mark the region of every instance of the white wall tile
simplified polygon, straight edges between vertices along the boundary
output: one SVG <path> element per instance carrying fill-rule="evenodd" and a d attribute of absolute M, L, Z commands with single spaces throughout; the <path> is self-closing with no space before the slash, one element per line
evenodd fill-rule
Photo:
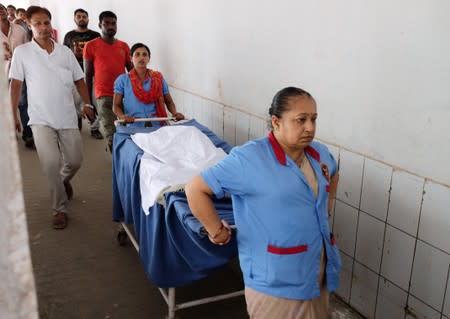
<path fill-rule="evenodd" d="M 359 208 L 360 199 L 361 191 L 361 185 L 362 179 L 364 158 L 361 156 L 351 152 L 342 150 L 340 152 L 340 177 L 338 189 L 337 193 L 337 197 L 342 201 L 347 203 L 355 207 Z"/>
<path fill-rule="evenodd" d="M 379 273 L 382 252 L 383 248 L 384 232 L 386 224 L 371 216 L 361 211 L 360 210 L 356 243 L 356 248 L 355 259 L 364 265 L 377 273 Z"/>
<path fill-rule="evenodd" d="M 190 119 L 194 119 L 195 117 L 193 113 L 192 106 L 192 95 L 185 92 L 182 92 L 182 99 L 184 107 L 184 115 Z"/>
<path fill-rule="evenodd" d="M 211 128 L 212 124 L 212 115 L 211 117 L 212 112 L 209 101 L 205 99 L 201 99 L 201 107 L 200 105 L 201 113 L 201 118 L 200 116 L 201 122 L 202 124 L 209 128 Z"/>
<path fill-rule="evenodd" d="M 361 210 L 362 210 L 384 221 L 386 220 L 392 172 L 392 168 L 376 161 L 366 158 L 364 167 L 363 182 L 361 200 Z"/>
<path fill-rule="evenodd" d="M 387 219 L 388 223 L 406 232 L 415 237 L 416 237 L 418 229 L 419 215 L 421 206 L 424 182 L 424 179 L 415 176 L 405 172 L 399 171 L 394 171 L 392 179 L 390 202 L 388 212 L 388 217 Z"/>
<path fill-rule="evenodd" d="M 180 112 L 182 112 L 187 118 L 186 112 L 186 108 L 184 98 L 184 94 L 183 92 L 179 92 L 178 95 L 178 101 L 180 101 L 176 104 L 177 108 L 180 106 Z"/>
<path fill-rule="evenodd" d="M 191 111 L 193 115 L 193 116 L 197 121 L 203 125 L 207 126 L 204 119 L 203 109 L 202 104 L 203 106 L 203 102 L 201 98 L 195 95 L 191 95 L 191 102 L 192 100 L 191 108 L 192 106 Z"/>
<path fill-rule="evenodd" d="M 201 105 L 200 106 L 201 118 L 205 126 L 209 127 L 210 125 L 210 114 L 209 101 L 203 98 L 200 98 Z"/>
<path fill-rule="evenodd" d="M 234 110 L 230 108 L 226 107 L 224 107 L 224 140 L 228 142 L 231 146 L 235 146 L 236 144 L 236 114 Z"/>
<path fill-rule="evenodd" d="M 328 148 L 328 149 L 338 164 L 339 160 L 339 148 L 333 145 L 330 145 L 326 143 L 325 144 Z"/>
<path fill-rule="evenodd" d="M 409 282 L 411 274 L 415 244 L 415 238 L 403 232 L 388 225 L 386 231 L 384 247 L 382 260 L 381 275 L 385 277 L 400 287 L 407 291 L 409 287 Z"/>
<path fill-rule="evenodd" d="M 375 319 L 400 318 L 404 318 L 405 312 L 405 308 L 407 300 L 407 293 L 384 278 L 380 278 Z"/>
<path fill-rule="evenodd" d="M 263 136 L 267 136 L 269 134 L 270 130 L 267 126 L 268 125 L 264 125 L 263 128 Z"/>
<path fill-rule="evenodd" d="M 210 127 L 211 125 L 211 118 L 210 114 L 211 111 L 209 107 L 209 101 L 203 98 L 200 98 L 201 104 L 200 109 L 202 122 L 203 122 L 205 126 Z"/>
<path fill-rule="evenodd" d="M 447 284 L 446 295 L 444 305 L 443 312 L 445 315 L 450 317 L 450 280 L 449 278 Z"/>
<path fill-rule="evenodd" d="M 245 143 L 249 140 L 249 135 L 250 117 L 249 115 L 238 111 L 236 113 L 236 145 L 241 145 Z"/>
<path fill-rule="evenodd" d="M 414 296 L 409 296 L 408 303 L 408 314 L 405 319 L 440 319 L 441 316 L 439 312 L 431 308 L 419 300 L 413 297 Z"/>
<path fill-rule="evenodd" d="M 224 109 L 223 105 L 215 103 L 212 103 L 211 106 L 213 107 L 214 111 L 212 114 L 212 121 L 214 129 L 214 131 L 219 137 L 223 139 L 224 133 Z"/>
<path fill-rule="evenodd" d="M 419 238 L 449 253 L 450 253 L 450 188 L 430 182 L 426 182 L 424 189 L 424 195 L 420 220 L 419 231 Z"/>
<path fill-rule="evenodd" d="M 169 90 L 170 90 L 170 94 L 177 108 L 177 111 L 183 113 L 184 113 L 184 107 L 182 99 L 182 95 L 180 95 L 180 91 L 179 90 L 172 87 L 170 87 Z"/>
<path fill-rule="evenodd" d="M 450 261 L 450 256 L 439 250 L 419 240 L 417 243 L 416 251 L 414 259 L 411 283 L 410 293 L 421 300 L 422 300 L 435 309 L 440 310 L 442 306 L 447 281 L 447 277 Z"/>
<path fill-rule="evenodd" d="M 254 116 L 250 116 L 250 120 L 249 139 L 252 140 L 257 139 L 263 137 L 264 137 L 268 134 L 265 134 L 265 130 L 267 127 L 267 121 L 264 120 Z"/>
<path fill-rule="evenodd" d="M 336 239 L 338 247 L 348 255 L 353 257 L 355 248 L 356 232 L 358 213 L 356 209 L 346 204 L 336 200 L 334 223 L 334 235 Z"/>
<path fill-rule="evenodd" d="M 217 130 L 216 125 L 216 118 L 215 120 L 217 104 L 213 102 L 207 100 L 203 100 L 203 113 L 204 111 L 207 117 L 207 122 L 206 120 L 207 125 L 211 130 L 215 132 Z"/>
<path fill-rule="evenodd" d="M 374 318 L 375 306 L 377 291 L 378 275 L 373 272 L 372 271 L 356 262 L 355 263 L 353 273 L 351 293 L 350 301 L 350 305 L 353 307 L 368 319 Z"/>
<path fill-rule="evenodd" d="M 356 238 L 356 246 L 355 259 L 378 274 L 380 270 L 381 256 L 383 249 L 383 245 L 384 229 L 386 224 L 371 216 L 370 215 L 360 211 L 358 225 L 358 232 Z"/>
<path fill-rule="evenodd" d="M 345 254 L 341 253 L 342 266 L 340 276 L 340 280 L 338 289 L 336 290 L 336 294 L 339 295 L 347 304 L 349 301 L 350 293 L 352 277 L 353 259 Z"/>

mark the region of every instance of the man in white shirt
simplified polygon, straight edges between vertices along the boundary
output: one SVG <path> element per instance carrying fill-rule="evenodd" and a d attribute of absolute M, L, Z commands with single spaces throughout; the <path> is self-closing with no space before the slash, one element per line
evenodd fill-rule
<path fill-rule="evenodd" d="M 0 43 L 4 49 L 4 59 L 6 62 L 5 67 L 5 71 L 8 72 L 13 52 L 16 47 L 28 41 L 26 32 L 23 28 L 16 24 L 12 23 L 8 20 L 7 10 L 5 6 L 0 3 Z"/>
<path fill-rule="evenodd" d="M 90 101 L 82 70 L 72 52 L 67 47 L 55 43 L 51 38 L 52 29 L 51 20 L 51 13 L 45 8 L 37 6 L 30 6 L 27 10 L 27 17 L 33 36 L 32 41 L 16 48 L 12 60 L 10 74 L 10 92 L 15 126 L 18 131 L 21 129 L 17 111 L 22 83 L 25 79 L 27 83 L 29 107 L 28 111 L 30 119 L 29 123 L 33 132 L 35 144 L 43 170 L 48 179 L 51 197 L 53 213 L 53 229 L 64 229 L 67 225 L 67 202 L 74 196 L 70 181 L 80 167 L 82 160 L 82 142 L 77 123 L 77 117 L 73 102 L 72 90 L 74 85 L 82 97 L 85 104 L 83 111 L 92 120 L 95 116 Z M 64 159 L 62 168 L 60 159 Z"/>

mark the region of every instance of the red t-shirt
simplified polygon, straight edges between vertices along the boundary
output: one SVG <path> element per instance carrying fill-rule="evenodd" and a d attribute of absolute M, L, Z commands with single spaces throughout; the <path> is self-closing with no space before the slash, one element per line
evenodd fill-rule
<path fill-rule="evenodd" d="M 127 63 L 131 61 L 130 54 L 130 50 L 128 46 L 125 42 L 116 39 L 113 44 L 109 44 L 101 38 L 97 38 L 86 43 L 83 50 L 83 58 L 87 60 L 92 61 L 94 69 L 94 75 L 95 79 L 94 83 L 95 95 L 97 98 L 105 96 L 114 96 L 113 90 L 114 82 L 117 77 L 125 72 Z"/>

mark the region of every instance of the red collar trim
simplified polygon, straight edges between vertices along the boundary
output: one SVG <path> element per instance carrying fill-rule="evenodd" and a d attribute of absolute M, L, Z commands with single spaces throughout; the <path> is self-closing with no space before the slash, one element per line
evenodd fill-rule
<path fill-rule="evenodd" d="M 287 163 L 286 155 L 278 142 L 275 137 L 273 133 L 273 131 L 270 131 L 268 135 L 268 138 L 274 152 L 277 159 L 281 165 L 286 165 Z"/>
<path fill-rule="evenodd" d="M 286 165 L 287 161 L 285 153 L 276 139 L 273 133 L 273 131 L 269 131 L 268 138 L 274 152 L 277 159 L 281 165 Z M 318 162 L 320 163 L 320 153 L 316 151 L 313 147 L 309 146 L 308 145 L 305 150 L 310 156 Z"/>
<path fill-rule="evenodd" d="M 316 151 L 313 147 L 309 146 L 307 147 L 306 147 L 305 151 L 314 159 L 318 162 L 320 163 L 320 153 Z"/>

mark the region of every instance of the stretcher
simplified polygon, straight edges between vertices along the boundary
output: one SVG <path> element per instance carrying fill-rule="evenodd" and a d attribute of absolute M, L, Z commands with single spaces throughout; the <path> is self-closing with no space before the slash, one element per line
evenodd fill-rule
<path fill-rule="evenodd" d="M 127 237 L 136 249 L 139 255 L 147 276 L 150 281 L 158 287 L 168 307 L 168 319 L 174 319 L 176 310 L 243 295 L 243 290 L 177 304 L 175 296 L 175 289 L 201 279 L 205 278 L 218 268 L 228 263 L 237 256 L 237 248 L 234 235 L 229 244 L 222 246 L 215 245 L 210 242 L 203 227 L 192 214 L 187 203 L 186 197 L 183 191 L 170 192 L 165 194 L 165 205 L 156 203 L 149 209 L 150 213 L 146 215 L 141 205 L 141 199 L 139 175 L 140 162 L 143 152 L 132 140 L 130 136 L 135 133 L 152 132 L 158 128 L 152 127 L 133 127 L 120 125 L 120 121 L 116 121 L 116 130 L 113 143 L 113 220 L 120 223 L 124 230 L 118 233 L 119 243 L 123 243 Z M 215 146 L 223 149 L 227 154 L 231 147 L 206 127 L 193 120 L 173 125 L 186 125 L 195 126 L 209 138 Z M 214 203 L 221 218 L 226 220 L 230 225 L 234 225 L 233 213 L 230 199 L 214 199 Z M 139 119 L 141 121 L 165 121 L 169 118 Z"/>

